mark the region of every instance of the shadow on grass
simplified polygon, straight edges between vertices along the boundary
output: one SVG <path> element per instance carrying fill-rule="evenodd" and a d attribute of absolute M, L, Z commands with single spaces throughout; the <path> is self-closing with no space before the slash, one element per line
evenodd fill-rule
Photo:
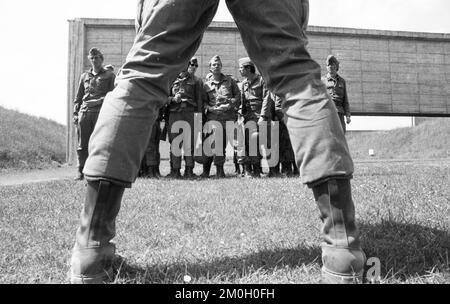
<path fill-rule="evenodd" d="M 166 283 L 183 282 L 183 277 L 186 273 L 195 278 L 214 279 L 215 282 L 225 280 L 228 282 L 242 278 L 257 271 L 266 272 L 270 273 L 276 269 L 291 268 L 295 268 L 303 264 L 308 265 L 320 259 L 320 247 L 299 247 L 292 249 L 266 250 L 254 253 L 246 256 L 232 257 L 228 257 L 208 263 L 177 263 L 165 265 L 149 265 L 145 267 L 138 265 L 129 264 L 126 260 L 118 256 L 114 263 L 114 269 L 119 272 L 116 279 L 120 282 L 124 281 L 128 283 Z"/>
<path fill-rule="evenodd" d="M 449 272 L 450 233 L 444 231 L 430 228 L 415 224 L 406 224 L 389 221 L 384 221 L 376 225 L 366 224 L 359 224 L 362 235 L 362 243 L 367 257 L 377 257 L 381 263 L 381 278 L 391 282 L 403 281 L 429 275 L 434 272 Z M 300 246 L 292 249 L 267 250 L 254 253 L 250 255 L 237 257 L 228 257 L 208 263 L 177 263 L 165 265 L 150 265 L 146 267 L 130 264 L 124 259 L 120 257 L 115 261 L 115 270 L 120 269 L 116 280 L 133 283 L 165 283 L 182 282 L 184 274 L 207 280 L 212 279 L 216 281 L 226 280 L 227 282 L 237 280 L 257 271 L 261 271 L 269 274 L 277 269 L 301 267 L 299 265 L 309 265 L 316 262 L 320 263 L 321 250 L 319 246 L 309 247 Z"/>
<path fill-rule="evenodd" d="M 393 221 L 382 221 L 381 223 L 374 225 L 362 223 L 360 227 L 362 238 L 362 242 L 367 257 L 375 257 L 379 259 L 381 263 L 381 274 L 382 278 L 391 279 L 402 281 L 420 276 L 421 277 L 429 275 L 434 272 L 449 272 L 450 232 L 427 227 L 417 224 L 400 223 Z"/>

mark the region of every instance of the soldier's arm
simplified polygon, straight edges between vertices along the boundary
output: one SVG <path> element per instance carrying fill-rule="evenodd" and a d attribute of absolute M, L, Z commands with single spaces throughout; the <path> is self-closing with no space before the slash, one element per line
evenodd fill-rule
<path fill-rule="evenodd" d="M 272 118 L 271 116 L 273 116 L 271 114 L 274 109 L 274 101 L 271 97 L 271 95 L 270 93 L 265 86 L 265 84 L 264 83 L 263 90 L 263 99 L 260 116 L 263 120 L 268 120 Z"/>
<path fill-rule="evenodd" d="M 84 82 L 85 74 L 83 73 L 80 78 L 77 92 L 76 97 L 74 101 L 73 114 L 74 116 L 78 116 L 78 113 L 80 109 L 82 102 L 83 98 L 85 94 Z"/>
<path fill-rule="evenodd" d="M 344 112 L 347 117 L 349 117 L 351 116 L 350 107 L 348 99 L 347 88 L 345 80 L 343 80 L 344 93 L 343 100 L 343 104 Z"/>

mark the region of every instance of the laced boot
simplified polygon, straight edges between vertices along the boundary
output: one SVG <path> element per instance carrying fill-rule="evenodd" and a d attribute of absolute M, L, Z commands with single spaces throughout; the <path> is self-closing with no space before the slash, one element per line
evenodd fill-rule
<path fill-rule="evenodd" d="M 211 168 L 212 162 L 208 160 L 209 161 L 206 161 L 203 165 L 203 171 L 200 177 L 203 178 L 209 178 L 210 174 L 210 170 Z"/>
<path fill-rule="evenodd" d="M 167 177 L 177 179 L 181 178 L 180 168 L 172 168 L 171 171 Z"/>
<path fill-rule="evenodd" d="M 112 262 L 115 255 L 115 245 L 110 242 L 115 236 L 115 221 L 120 208 L 121 201 L 124 191 L 124 187 L 116 185 L 106 181 L 88 181 L 85 202 L 80 218 L 80 225 L 76 234 L 76 242 L 72 252 L 70 273 L 70 282 L 73 284 L 100 284 L 109 281 L 112 277 Z"/>
<path fill-rule="evenodd" d="M 226 176 L 225 174 L 223 165 L 216 165 L 216 178 L 225 178 Z"/>
<path fill-rule="evenodd" d="M 83 168 L 79 167 L 78 167 L 77 171 L 77 175 L 74 178 L 74 180 L 83 180 L 84 178 L 84 174 L 82 172 Z"/>
<path fill-rule="evenodd" d="M 293 177 L 292 166 L 291 162 L 282 162 L 282 166 L 281 173 L 284 177 Z"/>
<path fill-rule="evenodd" d="M 355 221 L 355 211 L 354 204 L 352 200 L 350 181 L 347 179 L 334 179 L 312 187 L 313 192 L 321 215 L 321 219 L 323 223 L 322 230 L 323 243 L 322 244 L 322 283 L 342 284 L 361 283 L 363 279 L 363 272 L 366 258 L 364 253 L 360 246 L 359 233 Z"/>
<path fill-rule="evenodd" d="M 187 179 L 195 179 L 193 178 L 198 177 L 194 174 L 193 169 L 193 167 L 187 166 L 186 166 L 185 170 L 184 175 L 183 177 Z"/>
<path fill-rule="evenodd" d="M 260 164 L 254 164 L 252 165 L 253 169 L 252 176 L 255 178 L 259 178 L 261 177 L 262 169 Z"/>

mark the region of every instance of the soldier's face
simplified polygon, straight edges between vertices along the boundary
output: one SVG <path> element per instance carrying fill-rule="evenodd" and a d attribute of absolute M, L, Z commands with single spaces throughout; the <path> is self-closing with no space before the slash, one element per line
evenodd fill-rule
<path fill-rule="evenodd" d="M 221 73 L 222 65 L 219 61 L 215 61 L 210 64 L 210 71 L 214 74 Z"/>
<path fill-rule="evenodd" d="M 327 65 L 327 70 L 329 74 L 334 76 L 335 74 L 336 76 L 337 70 L 337 65 L 334 63 L 330 63 L 332 64 Z"/>
<path fill-rule="evenodd" d="M 197 69 L 197 66 L 193 65 L 190 64 L 188 67 L 188 73 L 192 75 L 194 75 Z"/>
<path fill-rule="evenodd" d="M 87 58 L 89 58 L 91 65 L 94 69 L 100 69 L 103 63 L 103 60 L 101 56 L 99 55 L 91 56 L 91 55 Z"/>
<path fill-rule="evenodd" d="M 249 68 L 245 66 L 241 65 L 239 67 L 239 71 L 242 77 L 248 77 L 250 73 Z"/>

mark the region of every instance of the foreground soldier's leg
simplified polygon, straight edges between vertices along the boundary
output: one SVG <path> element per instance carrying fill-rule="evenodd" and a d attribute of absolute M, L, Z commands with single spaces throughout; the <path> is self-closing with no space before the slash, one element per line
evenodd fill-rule
<path fill-rule="evenodd" d="M 324 222 L 323 235 L 324 243 L 322 247 L 323 269 L 323 279 L 327 282 L 350 282 L 361 279 L 365 257 L 359 245 L 359 239 L 354 220 L 354 205 L 351 198 L 349 181 L 353 172 L 353 164 L 336 110 L 320 79 L 320 67 L 310 56 L 305 47 L 307 43 L 305 34 L 308 18 L 308 1 L 302 0 L 269 1 L 257 0 L 227 0 L 227 4 L 237 24 L 250 57 L 261 72 L 269 89 L 283 99 L 283 110 L 296 160 L 300 171 L 302 182 L 312 187 Z"/>
<path fill-rule="evenodd" d="M 157 118 L 159 109 L 166 101 L 169 87 L 196 51 L 200 43 L 203 32 L 212 20 L 218 5 L 218 0 L 209 1 L 199 0 L 145 0 L 139 1 L 137 21 L 137 33 L 134 44 L 116 80 L 117 87 L 106 96 L 94 131 L 89 144 L 89 156 L 83 169 L 88 185 L 86 200 L 79 231 L 87 231 L 77 234 L 71 266 L 71 282 L 95 283 L 107 280 L 114 251 L 109 241 L 113 236 L 112 230 L 119 208 L 123 190 L 134 182 L 150 136 L 151 127 Z M 101 186 L 103 181 L 109 182 L 105 186 Z M 89 220 L 96 224 L 88 225 Z"/>

